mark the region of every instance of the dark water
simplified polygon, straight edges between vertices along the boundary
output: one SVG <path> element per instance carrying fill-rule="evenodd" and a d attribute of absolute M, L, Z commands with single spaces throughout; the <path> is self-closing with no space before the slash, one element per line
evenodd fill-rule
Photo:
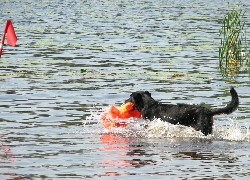
<path fill-rule="evenodd" d="M 221 21 L 227 10 L 227 1 L 196 1 L 138 0 L 134 1 L 124 0 L 105 1 L 75 0 L 56 1 L 42 0 L 35 1 L 29 0 L 0 0 L 0 30 L 4 28 L 5 20 L 12 19 L 18 38 L 18 47 L 5 46 L 0 62 L 0 179 L 81 179 L 85 178 L 100 179 L 204 179 L 249 179 L 250 173 L 249 133 L 250 107 L 250 85 L 249 74 L 244 71 L 234 78 L 225 78 L 218 69 L 218 48 L 220 44 L 219 30 Z M 118 106 L 135 90 L 149 90 L 154 98 L 166 103 L 205 103 L 212 107 L 224 107 L 230 100 L 229 90 L 231 86 L 235 87 L 240 97 L 240 106 L 233 114 L 216 116 L 214 132 L 211 136 L 205 137 L 191 128 L 176 126 L 156 120 L 150 123 L 142 121 L 134 122 L 126 129 L 115 129 L 111 132 L 103 128 L 99 121 L 99 114 L 112 103 Z M 246 11 L 246 28 L 249 36 L 249 0 L 241 1 Z M 148 129 L 143 128 L 142 123 L 147 123 Z"/>

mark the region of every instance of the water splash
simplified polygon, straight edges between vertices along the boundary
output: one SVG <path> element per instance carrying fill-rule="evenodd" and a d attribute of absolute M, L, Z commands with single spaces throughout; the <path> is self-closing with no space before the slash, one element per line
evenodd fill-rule
<path fill-rule="evenodd" d="M 148 134 L 148 137 L 202 137 L 205 135 L 199 131 L 194 130 L 193 128 L 181 125 L 174 125 L 167 122 L 164 122 L 159 119 L 155 119 L 155 120 L 149 122 L 148 124 L 148 128 L 145 129 L 146 134 Z"/>
<path fill-rule="evenodd" d="M 225 127 L 216 127 L 215 125 L 213 132 L 213 136 L 215 139 L 231 141 L 243 141 L 250 142 L 250 136 L 249 127 L 246 123 L 245 126 L 241 126 L 236 122 L 232 120 L 230 120 L 227 128 Z"/>
<path fill-rule="evenodd" d="M 174 125 L 170 123 L 163 121 L 159 119 L 156 119 L 152 121 L 141 119 L 135 118 L 131 118 L 126 121 L 128 125 L 126 128 L 113 128 L 110 130 L 105 129 L 102 125 L 100 121 L 101 115 L 98 115 L 99 112 L 92 112 L 90 116 L 87 117 L 84 121 L 83 125 L 86 126 L 93 124 L 99 128 L 99 132 L 104 133 L 108 132 L 120 134 L 127 137 L 135 137 L 156 138 L 161 137 L 174 138 L 178 137 L 191 138 L 198 138 L 215 140 L 230 141 L 243 141 L 250 142 L 250 133 L 248 125 L 243 126 L 239 126 L 236 122 L 232 120 L 228 121 L 227 126 L 215 126 L 211 135 L 206 136 L 202 133 L 193 129 L 193 128 L 181 125 Z M 92 132 L 97 132 L 95 128 Z M 108 109 L 102 109 L 105 111 Z"/>

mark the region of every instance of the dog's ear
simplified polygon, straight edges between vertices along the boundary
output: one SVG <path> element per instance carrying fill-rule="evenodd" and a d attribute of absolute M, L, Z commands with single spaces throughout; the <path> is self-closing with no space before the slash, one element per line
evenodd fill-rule
<path fill-rule="evenodd" d="M 144 92 L 151 97 L 151 93 L 150 93 L 147 91 Z"/>

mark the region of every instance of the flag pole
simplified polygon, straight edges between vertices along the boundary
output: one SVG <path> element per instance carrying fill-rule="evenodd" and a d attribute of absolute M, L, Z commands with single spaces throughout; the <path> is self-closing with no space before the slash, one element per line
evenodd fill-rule
<path fill-rule="evenodd" d="M 0 47 L 0 59 L 1 57 L 3 48 L 6 32 L 7 34 L 7 30 L 9 23 L 8 24 L 9 21 L 10 20 L 6 21 L 6 23 L 3 34 L 2 33 L 2 37 Z"/>

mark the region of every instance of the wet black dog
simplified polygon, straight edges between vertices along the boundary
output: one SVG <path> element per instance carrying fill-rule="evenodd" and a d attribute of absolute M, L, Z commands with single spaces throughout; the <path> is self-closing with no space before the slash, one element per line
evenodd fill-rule
<path fill-rule="evenodd" d="M 239 104 L 239 99 L 237 93 L 233 87 L 230 91 L 232 98 L 231 102 L 224 108 L 216 108 L 212 109 L 197 105 L 181 104 L 171 105 L 173 104 L 163 104 L 153 99 L 148 91 L 138 91 L 131 94 L 129 99 L 124 102 L 132 102 L 137 110 L 141 112 L 143 118 L 146 119 L 152 120 L 156 118 L 159 118 L 164 121 L 174 124 L 179 124 L 192 127 L 196 130 L 201 132 L 206 135 L 210 134 L 212 133 L 213 119 L 213 115 L 224 114 L 229 114 L 236 110 Z"/>

